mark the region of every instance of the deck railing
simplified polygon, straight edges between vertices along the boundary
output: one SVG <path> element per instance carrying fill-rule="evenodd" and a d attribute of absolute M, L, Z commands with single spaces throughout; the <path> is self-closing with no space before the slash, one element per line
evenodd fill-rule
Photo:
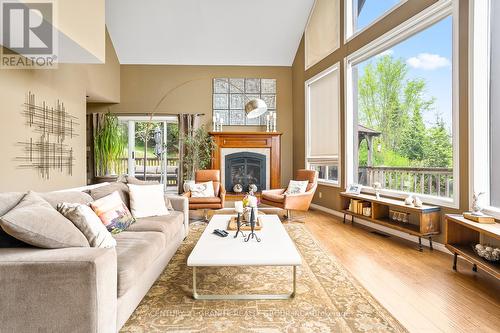
<path fill-rule="evenodd" d="M 372 187 L 375 182 L 379 182 L 383 189 L 395 190 L 450 198 L 453 196 L 453 169 L 449 168 L 425 168 L 403 167 L 359 167 L 359 182 L 364 185 Z"/>
<path fill-rule="evenodd" d="M 179 163 L 179 158 L 167 158 L 167 168 L 172 166 L 171 170 L 167 170 L 167 186 L 177 186 L 177 173 L 175 170 Z M 162 160 L 157 158 L 152 157 L 148 157 L 146 161 L 146 167 L 158 167 L 158 171 L 153 172 L 155 173 L 147 172 L 148 179 L 155 180 L 161 178 L 161 170 Z M 142 168 L 144 165 L 144 158 L 135 158 L 135 164 L 136 168 L 135 172 L 137 177 L 141 178 L 144 169 Z M 127 173 L 128 165 L 128 158 L 122 158 L 119 163 L 122 171 Z"/>

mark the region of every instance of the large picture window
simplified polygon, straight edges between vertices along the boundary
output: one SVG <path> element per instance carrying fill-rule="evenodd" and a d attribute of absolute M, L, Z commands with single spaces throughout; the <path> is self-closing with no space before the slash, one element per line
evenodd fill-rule
<path fill-rule="evenodd" d="M 380 186 L 388 194 L 404 196 L 414 192 L 427 202 L 453 206 L 458 202 L 457 164 L 458 142 L 456 138 L 458 118 L 454 107 L 453 92 L 455 88 L 453 59 L 454 55 L 452 2 L 443 1 L 352 55 L 347 58 L 347 87 L 348 149 L 353 157 L 348 166 L 348 181 L 362 184 L 368 189 Z"/>
<path fill-rule="evenodd" d="M 346 12 L 346 37 L 348 38 L 365 29 L 407 0 L 345 0 Z"/>
<path fill-rule="evenodd" d="M 337 64 L 310 79 L 306 83 L 306 136 L 307 140 L 306 151 L 306 167 L 315 170 L 319 171 L 319 181 L 324 184 L 339 185 L 339 130 L 340 126 L 339 121 L 339 75 L 338 64 Z"/>
<path fill-rule="evenodd" d="M 472 78 L 470 83 L 472 88 L 471 108 L 472 112 L 470 133 L 472 138 L 470 155 L 472 182 L 471 193 L 484 193 L 481 197 L 481 204 L 489 214 L 500 217 L 500 162 L 500 154 L 497 147 L 500 140 L 498 129 L 500 125 L 500 97 L 497 92 L 500 88 L 500 43 L 499 39 L 500 33 L 500 4 L 496 1 L 485 1 L 474 1 L 472 6 L 473 22 L 471 33 L 473 55 L 471 59 Z"/>

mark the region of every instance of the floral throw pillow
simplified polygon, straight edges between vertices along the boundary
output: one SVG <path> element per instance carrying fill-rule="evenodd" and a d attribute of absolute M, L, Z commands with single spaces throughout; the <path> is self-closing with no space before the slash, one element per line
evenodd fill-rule
<path fill-rule="evenodd" d="M 95 213 L 106 227 L 109 232 L 116 234 L 127 229 L 131 224 L 135 222 L 135 219 L 121 198 L 118 192 L 116 191 L 111 194 L 95 201 L 90 204 Z"/>
<path fill-rule="evenodd" d="M 305 181 L 300 181 L 290 180 L 288 188 L 285 193 L 288 194 L 296 194 L 305 193 L 309 182 L 307 180 Z"/>
<path fill-rule="evenodd" d="M 208 197 L 215 197 L 215 193 L 213 185 L 213 181 L 208 181 L 208 182 L 192 184 L 190 187 L 191 195 L 193 197 L 205 198 Z"/>

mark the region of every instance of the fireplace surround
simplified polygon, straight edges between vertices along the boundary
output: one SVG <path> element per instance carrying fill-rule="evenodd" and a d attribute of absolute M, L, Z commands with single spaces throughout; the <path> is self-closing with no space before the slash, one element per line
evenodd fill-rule
<path fill-rule="evenodd" d="M 234 164 L 230 160 L 234 157 L 238 157 L 241 159 L 235 161 L 239 167 L 244 167 L 243 172 L 248 173 L 248 165 L 252 170 L 255 165 L 259 166 L 260 173 L 256 176 L 255 172 L 242 183 L 245 192 L 249 184 L 248 179 L 255 178 L 259 179 L 258 191 L 265 189 L 273 189 L 280 188 L 281 182 L 281 133 L 275 132 L 210 132 L 216 143 L 217 147 L 213 153 L 212 164 L 211 168 L 221 170 L 221 181 L 225 186 L 228 193 L 233 192 L 233 183 L 231 179 L 231 173 L 227 163 Z M 250 176 L 244 174 L 240 177 Z"/>

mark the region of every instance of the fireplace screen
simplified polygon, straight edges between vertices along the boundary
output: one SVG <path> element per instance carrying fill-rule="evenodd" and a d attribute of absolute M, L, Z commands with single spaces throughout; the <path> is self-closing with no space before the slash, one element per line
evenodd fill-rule
<path fill-rule="evenodd" d="M 266 156 L 262 154 L 246 152 L 241 152 L 239 153 L 235 153 L 225 156 L 225 183 L 226 189 L 230 192 L 234 192 L 233 187 L 239 183 L 242 187 L 244 192 L 248 192 L 250 184 L 255 184 L 259 192 L 266 189 Z"/>

